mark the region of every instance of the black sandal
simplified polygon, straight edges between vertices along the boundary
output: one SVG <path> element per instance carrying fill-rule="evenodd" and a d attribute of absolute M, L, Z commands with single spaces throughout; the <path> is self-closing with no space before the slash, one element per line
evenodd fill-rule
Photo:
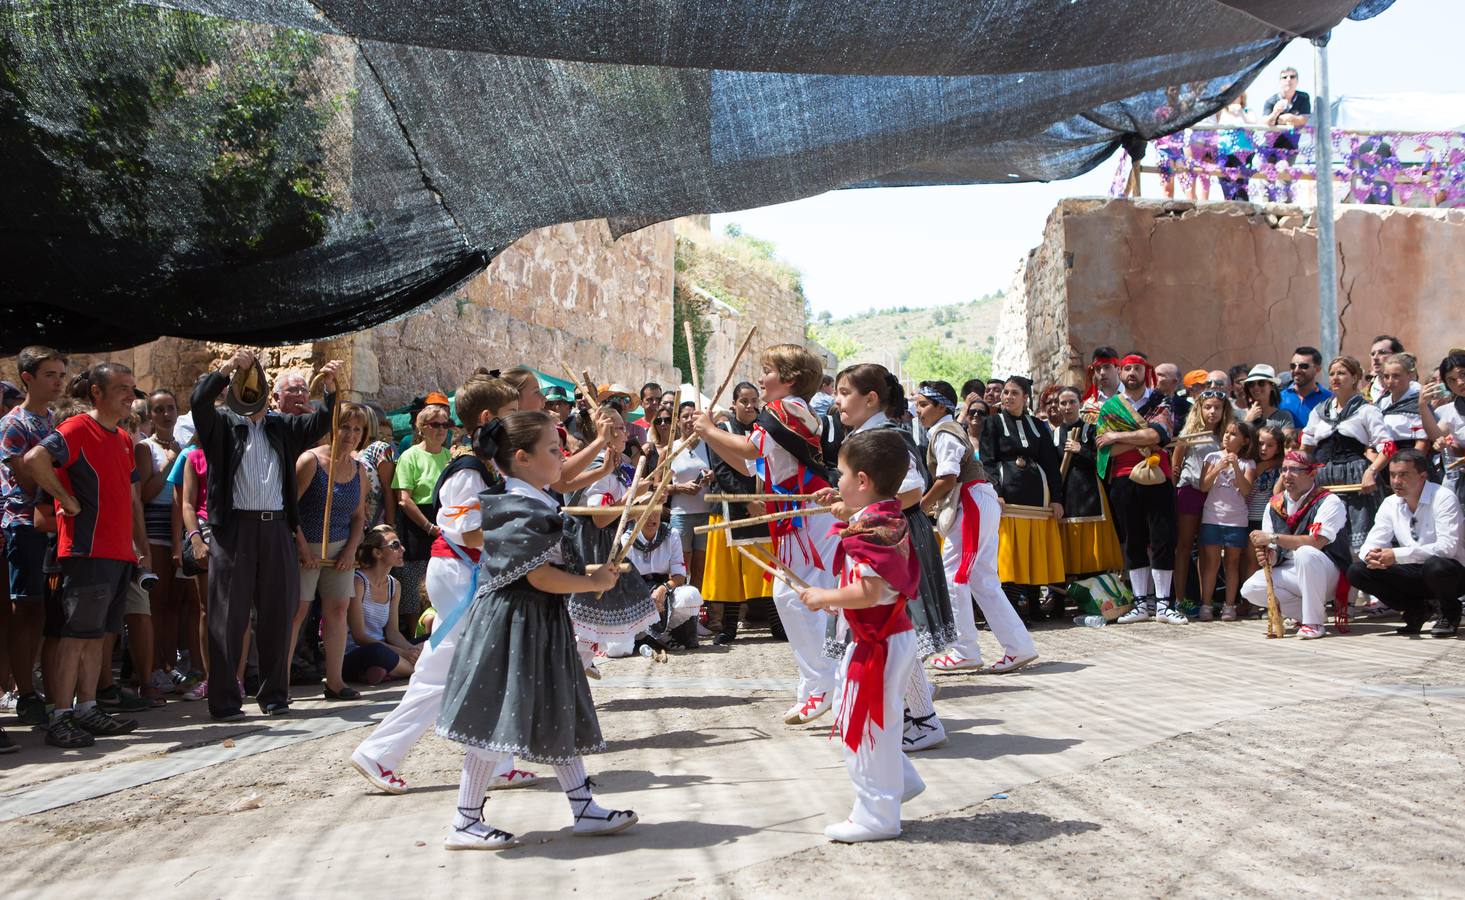
<path fill-rule="evenodd" d="M 361 698 L 361 693 L 348 685 L 346 685 L 339 691 L 335 691 L 327 685 L 324 688 L 324 698 L 328 700 L 337 701 L 353 701 Z"/>

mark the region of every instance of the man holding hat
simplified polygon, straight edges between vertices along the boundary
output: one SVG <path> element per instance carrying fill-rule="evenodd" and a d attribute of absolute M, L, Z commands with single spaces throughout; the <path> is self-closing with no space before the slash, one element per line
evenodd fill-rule
<path fill-rule="evenodd" d="M 243 718 L 241 693 L 235 674 L 252 607 L 256 612 L 256 641 L 261 679 L 257 699 L 264 715 L 281 715 L 289 710 L 289 652 L 293 618 L 299 601 L 299 567 L 293 535 L 298 520 L 295 460 L 330 431 L 339 362 L 331 360 L 323 368 L 325 400 L 306 415 L 269 412 L 270 390 L 262 368 L 251 351 L 239 349 L 225 365 L 201 379 L 190 397 L 198 439 L 207 460 L 207 493 L 211 531 L 208 610 L 209 678 L 208 708 L 214 720 L 231 721 Z M 226 403 L 216 408 L 215 401 L 227 388 Z"/>

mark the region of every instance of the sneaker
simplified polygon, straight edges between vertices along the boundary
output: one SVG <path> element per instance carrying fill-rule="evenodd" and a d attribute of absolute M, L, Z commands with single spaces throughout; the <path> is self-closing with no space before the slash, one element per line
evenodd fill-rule
<path fill-rule="evenodd" d="M 1014 672 L 1029 665 L 1038 659 L 1038 654 L 1034 653 L 1031 655 L 1019 658 L 1011 655 L 1005 655 L 1001 660 L 981 671 L 986 674 L 1004 674 Z"/>
<path fill-rule="evenodd" d="M 964 671 L 976 671 L 984 667 L 980 658 L 967 658 L 952 650 L 944 654 L 934 658 L 930 663 L 931 668 L 938 673 L 956 673 Z"/>
<path fill-rule="evenodd" d="M 206 699 L 208 694 L 208 682 L 206 678 L 191 687 L 182 695 L 182 699 L 186 701 L 196 701 Z"/>
<path fill-rule="evenodd" d="M 1144 598 L 1136 597 L 1132 609 L 1128 612 L 1118 617 L 1115 621 L 1118 624 L 1127 624 L 1139 622 L 1148 621 L 1151 617 L 1145 604 Z"/>
<path fill-rule="evenodd" d="M 1198 612 L 1198 620 L 1204 622 L 1209 622 L 1214 620 L 1214 610 L 1211 604 L 1207 603 L 1201 605 Z"/>
<path fill-rule="evenodd" d="M 715 646 L 724 646 L 729 645 L 735 640 L 734 636 L 724 633 L 718 633 L 712 637 L 712 644 Z"/>
<path fill-rule="evenodd" d="M 7 691 L 2 695 L 0 695 L 0 712 L 15 712 L 19 695 L 17 691 Z"/>
<path fill-rule="evenodd" d="M 853 843 L 894 839 L 900 837 L 900 829 L 893 832 L 879 832 L 847 820 L 846 821 L 828 826 L 824 831 L 826 838 L 835 843 Z"/>
<path fill-rule="evenodd" d="M 502 774 L 493 776 L 486 787 L 487 791 L 500 790 L 531 786 L 540 782 L 541 778 L 535 773 L 522 770 L 512 769 Z"/>
<path fill-rule="evenodd" d="M 351 754 L 350 761 L 352 767 L 377 789 L 390 794 L 405 794 L 408 790 L 408 784 L 392 770 L 384 767 L 366 755 L 358 748 Z"/>
<path fill-rule="evenodd" d="M 940 719 L 933 713 L 922 717 L 905 716 L 902 741 L 902 749 L 908 753 L 918 752 L 943 746 L 947 743 L 948 738 Z"/>
<path fill-rule="evenodd" d="M 818 719 L 830 710 L 832 706 L 832 700 L 827 693 L 810 694 L 800 707 L 799 714 L 794 724 L 808 724 Z"/>
<path fill-rule="evenodd" d="M 18 752 L 21 748 L 0 728 L 0 755 L 8 754 Z"/>
<path fill-rule="evenodd" d="M 589 665 L 584 667 L 584 672 L 587 678 L 598 681 L 603 677 L 598 667 L 592 663 Z"/>
<path fill-rule="evenodd" d="M 1302 640 L 1320 639 L 1326 635 L 1325 626 L 1319 625 L 1311 625 L 1303 624 L 1299 629 L 1297 633 L 1297 637 Z"/>
<path fill-rule="evenodd" d="M 230 710 L 232 711 L 218 712 L 210 710 L 210 719 L 216 722 L 232 722 L 241 721 L 247 718 L 246 713 L 241 709 Z"/>
<path fill-rule="evenodd" d="M 799 723 L 804 703 L 796 702 L 785 710 L 783 720 L 785 725 L 794 725 Z"/>
<path fill-rule="evenodd" d="M 48 722 L 45 701 L 35 692 L 20 695 L 17 699 L 15 709 L 17 717 L 21 724 L 29 726 L 46 726 Z"/>
<path fill-rule="evenodd" d="M 1155 619 L 1158 621 L 1170 624 L 1188 624 L 1190 620 L 1178 609 L 1173 607 L 1166 601 L 1162 601 L 1157 604 Z"/>
<path fill-rule="evenodd" d="M 1226 622 L 1233 622 L 1238 620 L 1238 613 L 1236 605 L 1223 605 L 1221 613 L 1221 621 Z"/>
<path fill-rule="evenodd" d="M 139 723 L 134 719 L 119 719 L 104 711 L 99 705 L 92 708 L 85 713 L 74 717 L 77 725 L 93 735 L 107 737 L 118 736 L 129 733 L 136 729 Z"/>
<path fill-rule="evenodd" d="M 175 676 L 179 678 L 184 677 L 175 673 L 168 673 L 159 669 L 154 671 L 145 685 L 141 685 L 142 688 L 152 687 L 161 693 L 176 693 L 176 685 Z"/>
<path fill-rule="evenodd" d="M 124 712 L 134 712 L 149 709 L 150 703 L 132 692 L 125 689 L 114 683 L 97 691 L 96 700 L 98 707 L 104 710 L 112 710 Z"/>
<path fill-rule="evenodd" d="M 449 851 L 470 850 L 501 850 L 516 846 L 517 840 L 514 835 L 488 826 L 479 820 L 464 828 L 456 828 L 444 839 L 444 848 Z"/>
<path fill-rule="evenodd" d="M 75 715 L 70 711 L 60 716 L 48 726 L 45 740 L 47 744 L 65 749 L 74 749 L 94 746 L 95 738 L 77 723 Z"/>
<path fill-rule="evenodd" d="M 1454 623 L 1444 619 L 1438 619 L 1432 627 L 1430 633 L 1434 637 L 1452 637 L 1456 635 L 1458 630 L 1458 623 Z"/>

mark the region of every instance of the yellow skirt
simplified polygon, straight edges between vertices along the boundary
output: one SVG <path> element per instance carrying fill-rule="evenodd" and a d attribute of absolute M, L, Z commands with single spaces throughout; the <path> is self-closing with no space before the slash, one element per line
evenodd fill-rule
<path fill-rule="evenodd" d="M 1062 540 L 1058 523 L 1051 519 L 1034 519 L 1003 516 L 1000 523 L 998 565 L 999 577 L 1002 582 L 1026 585 L 1041 585 L 1062 583 L 1066 580 Z"/>
<path fill-rule="evenodd" d="M 1122 552 L 1113 523 L 1107 496 L 1100 494 L 1104 515 L 1102 521 L 1062 522 L 1060 527 L 1064 565 L 1068 578 L 1074 578 L 1107 572 L 1121 571 L 1124 567 Z"/>
<path fill-rule="evenodd" d="M 772 586 L 766 582 L 764 572 L 745 558 L 738 550 L 727 543 L 728 530 L 717 530 L 708 533 L 702 588 L 703 599 L 710 602 L 733 603 L 772 595 Z M 714 512 L 709 519 L 709 524 L 718 524 L 724 519 Z M 771 558 L 771 544 L 765 544 L 760 546 L 764 555 Z M 749 547 L 755 553 L 759 552 L 758 547 Z"/>

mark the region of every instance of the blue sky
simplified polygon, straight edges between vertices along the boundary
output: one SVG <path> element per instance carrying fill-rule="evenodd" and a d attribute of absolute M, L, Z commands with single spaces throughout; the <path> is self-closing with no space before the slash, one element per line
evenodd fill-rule
<path fill-rule="evenodd" d="M 804 272 L 804 287 L 815 313 L 829 309 L 837 318 L 869 309 L 962 302 L 1006 287 L 1024 254 L 1039 241 L 1044 221 L 1058 200 L 1064 197 L 1106 195 L 1119 161 L 1113 156 L 1091 172 L 1071 180 L 1051 183 L 836 191 L 792 203 L 713 216 L 715 230 L 735 221 L 747 232 L 775 243 L 781 256 Z M 1462 89 L 1465 85 L 1449 47 L 1454 40 L 1436 41 L 1442 30 L 1454 34 L 1465 21 L 1465 5 L 1459 0 L 1401 0 L 1377 18 L 1360 23 L 1345 21 L 1335 30 L 1328 51 L 1333 94 Z M 1289 64 L 1300 71 L 1303 91 L 1313 92 L 1313 49 L 1309 41 L 1294 41 L 1260 77 L 1248 100 L 1255 111 L 1275 87 L 1277 70 Z M 1148 179 L 1146 193 L 1156 192 Z"/>

